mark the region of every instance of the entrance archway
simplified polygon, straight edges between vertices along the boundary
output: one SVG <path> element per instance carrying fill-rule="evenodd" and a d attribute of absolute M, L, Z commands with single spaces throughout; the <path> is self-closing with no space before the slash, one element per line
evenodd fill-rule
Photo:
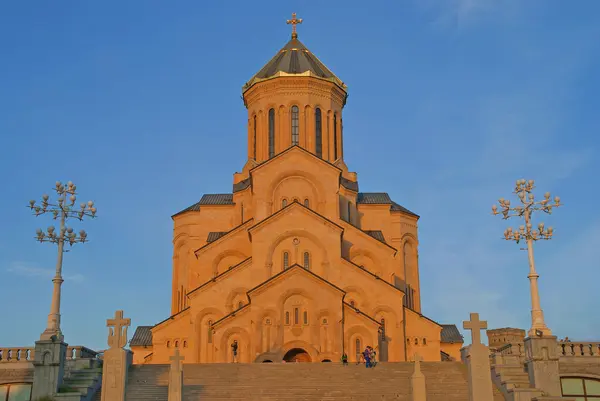
<path fill-rule="evenodd" d="M 304 349 L 300 348 L 293 348 L 287 352 L 283 358 L 284 362 L 311 362 L 311 358 L 310 356 Z"/>

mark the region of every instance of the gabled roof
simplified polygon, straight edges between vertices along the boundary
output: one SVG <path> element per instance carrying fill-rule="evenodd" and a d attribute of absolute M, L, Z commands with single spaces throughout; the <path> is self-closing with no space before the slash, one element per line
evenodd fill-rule
<path fill-rule="evenodd" d="M 405 208 L 397 203 L 392 201 L 388 193 L 382 192 L 362 192 L 358 193 L 357 200 L 357 204 L 387 205 L 390 205 L 390 211 L 400 211 L 414 216 L 419 217 L 418 215 Z"/>
<path fill-rule="evenodd" d="M 131 340 L 129 345 L 132 347 L 137 346 L 152 346 L 152 335 L 151 328 L 154 326 L 138 326 Z"/>
<path fill-rule="evenodd" d="M 237 183 L 233 184 L 233 193 L 235 193 L 243 190 L 251 186 L 252 184 L 252 178 L 250 177 L 247 178 Z"/>
<path fill-rule="evenodd" d="M 323 163 L 334 168 L 341 174 L 342 170 L 334 164 L 326 160 L 319 157 L 298 145 L 293 145 L 272 157 L 266 160 L 250 169 L 250 173 L 260 168 L 286 154 L 293 150 L 297 150 L 301 151 L 306 154 Z"/>
<path fill-rule="evenodd" d="M 462 335 L 459 331 L 456 325 L 450 324 L 442 324 L 441 339 L 441 343 L 464 343 L 464 339 Z"/>
<path fill-rule="evenodd" d="M 243 92 L 247 91 L 251 86 L 258 82 L 278 76 L 293 75 L 299 75 L 316 77 L 334 83 L 345 92 L 347 86 L 330 70 L 302 43 L 294 36 L 287 44 L 244 85 Z"/>
<path fill-rule="evenodd" d="M 223 193 L 221 194 L 207 194 L 203 195 L 200 201 L 190 206 L 171 216 L 172 218 L 186 212 L 191 211 L 199 211 L 201 205 L 234 205 L 233 198 L 233 194 L 229 193 Z"/>

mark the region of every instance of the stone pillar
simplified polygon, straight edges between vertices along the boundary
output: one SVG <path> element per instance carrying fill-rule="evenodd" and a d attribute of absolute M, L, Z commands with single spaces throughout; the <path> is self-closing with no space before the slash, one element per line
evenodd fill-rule
<path fill-rule="evenodd" d="M 489 358 L 489 350 L 487 346 L 481 343 L 481 335 L 480 330 L 487 329 L 487 322 L 479 320 L 479 313 L 470 313 L 470 321 L 463 322 L 463 328 L 471 330 L 472 336 L 472 345 L 461 349 L 461 357 L 464 363 L 466 363 L 468 370 L 469 396 L 469 401 L 493 401 L 493 390 L 491 376 L 491 370 Z"/>
<path fill-rule="evenodd" d="M 182 401 L 183 385 L 183 377 L 182 362 L 186 357 L 181 356 L 177 347 L 174 354 L 174 355 L 170 357 L 171 362 L 170 364 L 168 386 L 168 401 Z"/>
<path fill-rule="evenodd" d="M 531 386 L 542 391 L 549 396 L 558 397 L 562 395 L 559 371 L 559 361 L 557 337 L 553 336 L 545 336 L 541 337 L 530 337 L 525 339 L 524 343 L 526 358 L 526 364 L 529 376 Z"/>
<path fill-rule="evenodd" d="M 124 349 L 127 343 L 127 329 L 131 323 L 130 318 L 123 318 L 123 310 L 115 311 L 115 319 L 107 319 L 107 327 L 109 327 L 109 332 L 108 341 L 109 349 L 104 352 L 102 383 L 101 401 L 124 401 L 128 370 L 132 362 L 132 352 Z"/>
<path fill-rule="evenodd" d="M 427 397 L 426 392 L 425 377 L 421 371 L 420 367 L 420 363 L 422 359 L 419 354 L 415 354 L 414 358 L 415 362 L 414 371 L 411 377 L 412 397 L 412 401 L 426 401 Z"/>
<path fill-rule="evenodd" d="M 33 364 L 34 366 L 34 376 L 32 390 L 32 399 L 36 400 L 45 396 L 54 396 L 63 382 L 65 362 L 68 344 L 64 343 L 61 339 L 56 336 L 52 336 L 49 340 L 40 340 L 35 343 L 35 351 Z"/>

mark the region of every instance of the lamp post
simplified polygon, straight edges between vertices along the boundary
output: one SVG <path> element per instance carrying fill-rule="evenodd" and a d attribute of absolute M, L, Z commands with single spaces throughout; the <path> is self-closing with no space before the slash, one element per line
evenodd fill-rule
<path fill-rule="evenodd" d="M 56 273 L 52 281 L 54 285 L 50 312 L 48 316 L 47 327 L 41 335 L 40 340 L 49 340 L 53 337 L 61 341 L 65 340 L 60 327 L 60 313 L 61 285 L 64 281 L 62 277 L 62 267 L 64 248 L 65 244 L 72 245 L 86 242 L 88 236 L 83 229 L 77 234 L 66 223 L 70 217 L 82 221 L 84 217 L 96 218 L 96 209 L 92 201 L 81 203 L 79 210 L 74 207 L 76 200 L 76 185 L 70 181 L 65 185 L 57 181 L 54 189 L 58 196 L 56 203 L 50 203 L 48 194 L 42 195 L 42 201 L 39 207 L 33 199 L 29 203 L 29 207 L 34 213 L 36 217 L 50 212 L 55 220 L 60 219 L 60 227 L 58 231 L 51 225 L 45 233 L 42 229 L 37 230 L 35 239 L 41 242 L 49 242 L 58 245 L 58 255 L 56 267 Z"/>
<path fill-rule="evenodd" d="M 528 333 L 529 337 L 537 336 L 552 335 L 551 331 L 546 325 L 541 307 L 538 286 L 538 280 L 539 276 L 536 271 L 533 250 L 533 242 L 541 239 L 548 240 L 552 238 L 553 234 L 553 227 L 544 227 L 544 223 L 539 223 L 537 229 L 534 229 L 532 223 L 532 215 L 534 211 L 542 211 L 550 215 L 554 207 L 562 206 L 559 196 L 554 197 L 554 203 L 551 202 L 551 196 L 549 192 L 544 193 L 544 199 L 536 202 L 532 192 L 535 187 L 534 180 L 529 180 L 521 179 L 516 181 L 514 192 L 520 200 L 521 205 L 512 207 L 509 200 L 499 198 L 500 212 L 495 204 L 492 207 L 492 214 L 497 215 L 502 215 L 505 220 L 511 217 L 517 217 L 524 218 L 525 224 L 514 230 L 509 227 L 504 232 L 504 239 L 514 241 L 518 244 L 521 241 L 525 241 L 527 245 L 529 264 L 529 272 L 528 276 L 530 283 L 530 288 L 532 308 L 531 313 L 532 321 L 532 325 Z"/>

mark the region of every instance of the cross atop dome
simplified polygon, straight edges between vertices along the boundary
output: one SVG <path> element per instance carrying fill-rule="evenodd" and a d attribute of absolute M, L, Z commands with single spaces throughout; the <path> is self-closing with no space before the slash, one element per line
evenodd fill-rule
<path fill-rule="evenodd" d="M 296 25 L 299 24 L 303 23 L 303 19 L 299 18 L 301 19 L 296 18 L 296 12 L 292 13 L 292 19 L 287 20 L 286 23 L 292 25 L 292 39 L 297 39 L 298 35 L 297 34 L 297 29 Z"/>

